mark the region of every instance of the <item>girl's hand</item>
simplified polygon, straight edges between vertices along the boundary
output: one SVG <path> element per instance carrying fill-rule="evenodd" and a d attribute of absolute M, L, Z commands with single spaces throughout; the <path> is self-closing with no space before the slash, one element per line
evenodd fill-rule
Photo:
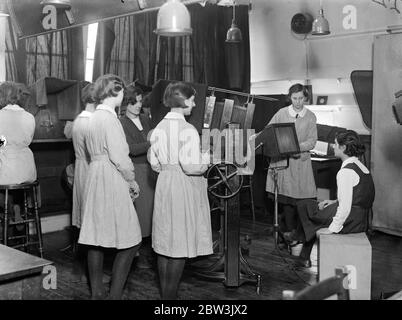
<path fill-rule="evenodd" d="M 252 134 L 249 138 L 249 141 L 255 140 L 259 134 L 258 133 L 254 133 L 256 134 Z"/>
<path fill-rule="evenodd" d="M 330 234 L 334 233 L 327 228 L 322 228 L 317 231 L 316 232 L 316 236 L 319 237 L 321 235 L 326 234 Z"/>
<path fill-rule="evenodd" d="M 332 200 L 325 200 L 321 202 L 318 205 L 319 210 L 322 210 L 328 206 L 334 203 L 336 201 Z"/>
<path fill-rule="evenodd" d="M 133 180 L 134 181 L 130 182 L 129 191 L 131 197 L 133 201 L 137 198 L 138 198 L 140 191 L 140 189 L 137 183 Z"/>

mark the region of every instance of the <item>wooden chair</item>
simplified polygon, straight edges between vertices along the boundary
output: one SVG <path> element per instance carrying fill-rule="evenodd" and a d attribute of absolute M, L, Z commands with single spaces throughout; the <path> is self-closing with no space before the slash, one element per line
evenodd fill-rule
<path fill-rule="evenodd" d="M 345 279 L 347 275 L 341 268 L 335 270 L 335 276 L 324 280 L 316 284 L 306 288 L 296 293 L 294 291 L 288 290 L 283 291 L 283 300 L 323 300 L 332 296 L 336 294 L 339 300 L 349 300 L 349 292 L 348 287 L 344 285 Z"/>

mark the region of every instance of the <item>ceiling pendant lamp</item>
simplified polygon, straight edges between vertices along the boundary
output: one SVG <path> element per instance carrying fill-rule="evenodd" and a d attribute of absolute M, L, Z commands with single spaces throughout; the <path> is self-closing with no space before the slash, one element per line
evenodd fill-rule
<path fill-rule="evenodd" d="M 44 0 L 39 3 L 43 6 L 48 5 L 52 5 L 59 9 L 63 9 L 67 10 L 71 8 L 71 4 L 70 0 Z"/>
<path fill-rule="evenodd" d="M 312 30 L 311 34 L 314 35 L 326 35 L 330 34 L 329 25 L 328 21 L 324 16 L 324 12 L 322 6 L 322 1 L 320 1 L 320 8 L 318 16 L 317 16 L 313 22 L 312 26 Z"/>
<path fill-rule="evenodd" d="M 1 2 L 0 5 L 0 17 L 7 17 L 10 15 L 7 13 L 6 4 L 2 2 Z"/>
<path fill-rule="evenodd" d="M 161 36 L 171 37 L 191 35 L 192 34 L 191 21 L 190 15 L 185 5 L 179 0 L 167 0 L 160 8 L 158 12 L 157 19 L 157 27 L 155 33 Z"/>
<path fill-rule="evenodd" d="M 65 13 L 68 21 L 70 25 L 74 24 L 75 22 L 75 20 L 71 11 L 72 6 L 70 0 L 42 0 L 40 3 L 42 6 L 51 5 L 55 7 L 56 9 L 65 10 Z"/>
<path fill-rule="evenodd" d="M 226 41 L 226 42 L 233 43 L 237 43 L 242 41 L 242 35 L 241 31 L 237 26 L 235 22 L 235 8 L 236 4 L 234 0 L 233 3 L 233 13 L 232 22 L 231 26 L 227 32 Z"/>

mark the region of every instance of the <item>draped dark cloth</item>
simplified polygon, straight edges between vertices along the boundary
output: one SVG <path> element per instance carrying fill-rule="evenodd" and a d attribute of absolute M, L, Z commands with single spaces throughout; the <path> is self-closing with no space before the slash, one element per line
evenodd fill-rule
<path fill-rule="evenodd" d="M 79 27 L 24 39 L 19 40 L 10 18 L 8 22 L 6 29 L 6 80 L 32 85 L 38 80 L 45 77 L 53 77 L 61 79 L 65 79 L 84 80 L 85 74 L 85 67 L 83 37 L 83 28 Z"/>
<path fill-rule="evenodd" d="M 192 36 L 168 38 L 155 35 L 157 11 L 152 11 L 121 18 L 102 23 L 97 41 L 97 48 L 102 48 L 95 57 L 94 79 L 102 73 L 111 73 L 119 75 L 128 83 L 138 79 L 142 83 L 151 86 L 159 79 L 165 79 L 199 83 L 205 83 L 212 86 L 248 92 L 250 83 L 250 57 L 248 11 L 248 6 L 236 6 L 236 22 L 243 35 L 243 41 L 239 43 L 225 43 L 226 33 L 230 27 L 232 18 L 232 8 L 207 4 L 204 8 L 198 4 L 187 6 L 191 16 L 193 32 Z"/>

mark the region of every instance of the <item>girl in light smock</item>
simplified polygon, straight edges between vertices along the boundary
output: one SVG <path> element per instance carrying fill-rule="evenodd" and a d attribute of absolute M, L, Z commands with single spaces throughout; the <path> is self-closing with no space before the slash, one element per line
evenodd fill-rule
<path fill-rule="evenodd" d="M 171 110 L 156 127 L 151 136 L 151 146 L 148 157 L 154 171 L 159 172 L 156 186 L 153 215 L 152 244 L 154 250 L 158 255 L 158 267 L 162 299 L 176 299 L 179 282 L 182 274 L 186 259 L 213 253 L 210 214 L 210 210 L 207 193 L 207 181 L 203 176 L 209 162 L 209 153 L 201 154 L 200 147 L 200 140 L 197 130 L 185 120 L 185 116 L 189 116 L 194 106 L 195 90 L 190 86 L 181 82 L 169 84 L 164 93 L 164 104 Z"/>
<path fill-rule="evenodd" d="M 11 82 L 2 82 L 0 86 L 0 135 L 2 142 L 0 149 L 0 185 L 17 184 L 36 181 L 37 177 L 37 172 L 33 153 L 29 147 L 33 139 L 35 131 L 35 120 L 33 115 L 24 110 L 27 98 L 30 94 L 27 88 L 23 84 Z M 21 209 L 18 204 L 14 204 L 14 200 L 18 202 L 14 194 L 10 192 L 9 199 L 10 211 L 18 222 L 21 218 Z M 4 205 L 4 193 L 0 193 L 0 205 Z"/>
<path fill-rule="evenodd" d="M 141 242 L 141 232 L 137 216 L 130 193 L 130 189 L 137 195 L 140 189 L 134 179 L 134 167 L 129 155 L 129 151 L 123 130 L 115 110 L 122 102 L 124 91 L 124 83 L 120 78 L 114 75 L 105 75 L 98 78 L 95 83 L 94 94 L 96 102 L 100 103 L 89 120 L 88 133 L 85 139 L 90 161 L 84 196 L 83 212 L 79 243 L 89 245 L 88 252 L 88 267 L 93 299 L 103 298 L 104 290 L 102 281 L 103 271 L 104 248 L 116 248 L 117 252 L 113 265 L 111 284 L 109 296 L 110 299 L 120 299 L 132 262 Z"/>
<path fill-rule="evenodd" d="M 285 231 L 289 232 L 296 229 L 298 225 L 296 210 L 297 201 L 304 199 L 316 198 L 317 194 L 315 181 L 313 173 L 310 152 L 315 146 L 317 141 L 317 134 L 316 117 L 314 113 L 306 108 L 304 105 L 309 93 L 303 85 L 299 84 L 290 86 L 288 96 L 292 104 L 281 109 L 276 113 L 268 124 L 294 122 L 301 153 L 290 157 L 288 169 L 278 171 L 278 200 L 282 205 L 283 210 L 282 214 L 285 221 L 284 226 Z M 269 172 L 267 176 L 266 189 L 269 197 L 274 198 L 274 181 L 273 177 Z M 286 160 L 271 158 L 270 167 L 276 167 L 286 165 Z"/>
<path fill-rule="evenodd" d="M 73 123 L 71 133 L 75 154 L 74 176 L 73 191 L 72 225 L 78 228 L 81 228 L 82 213 L 82 207 L 83 197 L 90 159 L 85 144 L 85 137 L 88 131 L 89 119 L 95 110 L 96 104 L 93 96 L 94 84 L 90 83 L 82 89 L 81 99 L 85 109 L 76 118 Z"/>
<path fill-rule="evenodd" d="M 29 92 L 24 85 L 11 82 L 2 82 L 0 86 L 0 136 L 5 137 L 6 142 L 0 150 L 0 184 L 18 184 L 35 181 L 37 177 L 36 167 L 33 154 L 29 146 L 32 142 L 35 130 L 35 120 L 32 114 L 24 110 L 25 99 Z"/>

